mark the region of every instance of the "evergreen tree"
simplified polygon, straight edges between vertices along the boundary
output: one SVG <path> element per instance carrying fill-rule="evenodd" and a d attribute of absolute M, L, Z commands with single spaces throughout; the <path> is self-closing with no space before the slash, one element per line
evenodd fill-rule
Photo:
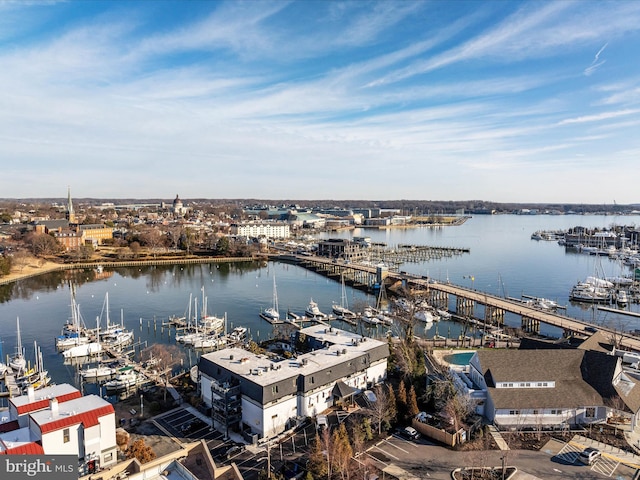
<path fill-rule="evenodd" d="M 407 413 L 410 419 L 411 418 L 415 417 L 420 411 L 417 403 L 417 399 L 415 390 L 412 384 L 410 387 L 407 404 Z"/>
<path fill-rule="evenodd" d="M 338 429 L 334 430 L 332 439 L 333 441 L 333 449 L 332 462 L 334 471 L 339 470 L 342 479 L 349 479 L 349 468 L 351 460 L 353 456 L 353 449 L 344 423 L 341 423 Z"/>
<path fill-rule="evenodd" d="M 397 420 L 398 411 L 398 407 L 395 393 L 391 385 L 387 385 L 387 394 L 388 400 L 387 398 L 388 407 L 387 405 L 388 410 L 389 420 L 391 424 L 395 424 Z"/>
<path fill-rule="evenodd" d="M 316 433 L 312 448 L 309 457 L 309 465 L 308 470 L 312 475 L 314 480 L 324 479 L 327 475 L 327 464 L 325 455 L 323 451 L 323 445 L 319 434 Z"/>

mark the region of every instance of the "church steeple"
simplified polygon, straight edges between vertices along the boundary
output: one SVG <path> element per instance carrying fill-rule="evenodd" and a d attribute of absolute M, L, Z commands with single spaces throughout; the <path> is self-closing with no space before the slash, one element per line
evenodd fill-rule
<path fill-rule="evenodd" d="M 67 208 L 66 217 L 70 224 L 71 223 L 76 223 L 76 219 L 73 207 L 70 190 L 70 185 L 68 188 L 68 193 Z"/>

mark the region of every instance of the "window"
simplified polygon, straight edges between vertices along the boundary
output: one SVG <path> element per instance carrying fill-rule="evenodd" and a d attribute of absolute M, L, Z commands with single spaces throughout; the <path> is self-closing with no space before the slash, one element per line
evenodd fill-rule
<path fill-rule="evenodd" d="M 509 415 L 519 415 L 520 413 L 520 411 L 518 410 L 510 410 Z"/>
<path fill-rule="evenodd" d="M 535 409 L 532 411 L 533 415 L 537 415 L 539 414 L 539 410 Z"/>
<path fill-rule="evenodd" d="M 104 463 L 112 461 L 113 456 L 113 452 L 111 452 L 109 453 L 104 455 Z"/>
<path fill-rule="evenodd" d="M 590 418 L 595 418 L 596 414 L 596 408 L 594 407 L 587 407 L 585 410 L 585 417 Z"/>
<path fill-rule="evenodd" d="M 314 384 L 315 382 L 313 375 L 311 378 L 311 383 Z"/>
<path fill-rule="evenodd" d="M 70 440 L 70 432 L 68 428 L 67 428 L 63 430 L 63 443 L 68 443 Z"/>

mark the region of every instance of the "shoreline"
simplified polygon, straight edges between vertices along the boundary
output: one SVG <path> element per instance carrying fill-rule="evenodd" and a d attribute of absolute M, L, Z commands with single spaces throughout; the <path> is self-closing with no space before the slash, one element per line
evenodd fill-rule
<path fill-rule="evenodd" d="M 8 275 L 0 277 L 0 286 L 10 284 L 18 281 L 37 276 L 58 271 L 65 270 L 96 268 L 100 266 L 113 268 L 134 266 L 139 265 L 165 265 L 199 263 L 253 262 L 261 260 L 263 257 L 254 256 L 250 257 L 179 257 L 148 259 L 149 258 L 135 260 L 115 261 L 100 259 L 95 259 L 92 261 L 72 263 L 58 263 L 33 257 L 29 260 L 28 264 L 20 268 L 14 267 Z"/>

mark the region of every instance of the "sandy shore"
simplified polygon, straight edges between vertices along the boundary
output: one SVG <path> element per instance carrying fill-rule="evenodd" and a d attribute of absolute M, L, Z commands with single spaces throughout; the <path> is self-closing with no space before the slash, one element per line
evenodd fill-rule
<path fill-rule="evenodd" d="M 0 284 L 7 284 L 22 279 L 46 273 L 57 270 L 61 268 L 61 264 L 48 261 L 34 257 L 30 257 L 23 265 L 13 267 L 8 275 L 2 276 L 0 278 Z"/>

